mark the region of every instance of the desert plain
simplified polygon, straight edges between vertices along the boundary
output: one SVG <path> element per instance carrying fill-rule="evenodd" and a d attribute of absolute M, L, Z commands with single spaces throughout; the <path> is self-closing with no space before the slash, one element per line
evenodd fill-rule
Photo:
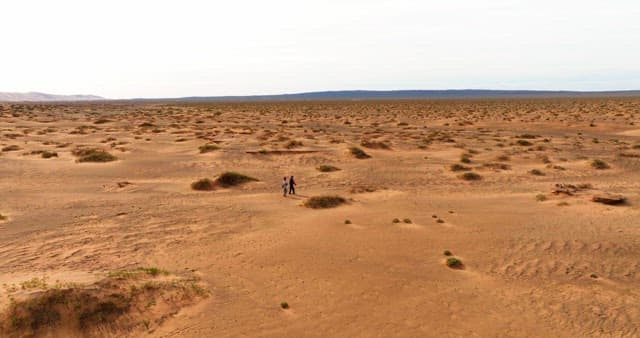
<path fill-rule="evenodd" d="M 0 108 L 0 336 L 82 337 L 87 336 L 177 337 L 389 337 L 640 337 L 640 98 L 601 98 L 478 99 L 406 101 L 186 102 L 4 103 Z M 283 197 L 280 182 L 295 175 L 297 194 Z"/>

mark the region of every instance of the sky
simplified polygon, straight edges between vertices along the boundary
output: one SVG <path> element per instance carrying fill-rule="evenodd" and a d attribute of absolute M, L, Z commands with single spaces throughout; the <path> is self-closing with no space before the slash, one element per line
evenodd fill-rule
<path fill-rule="evenodd" d="M 1 0 L 0 9 L 0 92 L 21 92 L 36 91 L 57 94 L 94 94 L 109 98 L 170 97 L 271 94 L 354 89 L 384 90 L 397 89 L 537 89 L 562 90 L 615 90 L 640 89 L 640 2 L 636 0 L 499 0 L 487 1 L 475 0 L 423 1 L 405 0 L 269 0 L 200 1 L 92 0 Z"/>

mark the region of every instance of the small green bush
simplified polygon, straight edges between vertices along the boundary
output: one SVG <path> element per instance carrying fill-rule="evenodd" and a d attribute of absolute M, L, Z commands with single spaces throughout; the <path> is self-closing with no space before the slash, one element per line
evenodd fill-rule
<path fill-rule="evenodd" d="M 215 189 L 215 182 L 207 178 L 203 178 L 197 181 L 196 181 L 191 184 L 191 188 L 194 190 L 203 191 L 210 191 Z"/>
<path fill-rule="evenodd" d="M 539 176 L 543 176 L 546 174 L 540 170 L 536 169 L 534 169 L 529 172 L 532 175 Z"/>
<path fill-rule="evenodd" d="M 467 172 L 459 176 L 461 179 L 469 181 L 478 180 L 482 179 L 482 176 L 476 173 L 472 172 Z"/>
<path fill-rule="evenodd" d="M 206 144 L 199 147 L 199 149 L 200 153 L 205 153 L 212 152 L 219 149 L 220 148 L 216 145 L 212 144 Z"/>
<path fill-rule="evenodd" d="M 532 144 L 532 143 L 526 140 L 521 139 L 516 142 L 517 145 L 522 146 L 531 146 Z"/>
<path fill-rule="evenodd" d="M 117 160 L 117 157 L 103 150 L 97 149 L 84 149 L 76 149 L 72 151 L 72 154 L 80 158 L 76 162 L 109 162 Z"/>
<path fill-rule="evenodd" d="M 463 263 L 459 258 L 453 257 L 448 257 L 446 261 L 446 265 L 451 268 L 458 269 L 462 268 L 463 267 Z"/>
<path fill-rule="evenodd" d="M 361 149 L 357 147 L 351 147 L 349 150 L 352 155 L 358 159 L 367 159 L 371 157 L 370 155 L 369 155 Z"/>
<path fill-rule="evenodd" d="M 225 172 L 218 177 L 215 182 L 218 185 L 225 188 L 228 187 L 237 186 L 246 183 L 254 181 L 258 181 L 258 179 L 248 176 L 234 172 Z"/>
<path fill-rule="evenodd" d="M 346 203 L 348 201 L 344 198 L 339 196 L 329 195 L 323 196 L 317 196 L 311 197 L 305 201 L 304 206 L 315 209 L 319 209 L 330 208 L 336 207 Z"/>
<path fill-rule="evenodd" d="M 450 170 L 455 172 L 460 171 L 468 171 L 472 169 L 469 167 L 464 166 L 456 163 L 457 164 L 453 164 L 450 166 Z"/>
<path fill-rule="evenodd" d="M 596 169 L 601 170 L 610 168 L 610 167 L 607 163 L 600 159 L 594 159 L 591 163 L 591 167 L 595 168 Z"/>
<path fill-rule="evenodd" d="M 322 165 L 318 167 L 317 170 L 321 172 L 332 172 L 341 170 L 341 169 L 334 166 L 328 165 Z"/>

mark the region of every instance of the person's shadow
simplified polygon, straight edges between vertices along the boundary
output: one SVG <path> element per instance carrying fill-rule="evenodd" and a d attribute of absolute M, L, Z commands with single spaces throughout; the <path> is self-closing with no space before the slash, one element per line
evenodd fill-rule
<path fill-rule="evenodd" d="M 301 199 L 305 199 L 309 197 L 309 196 L 297 194 L 291 195 L 292 194 L 288 194 L 287 197 L 288 198 Z"/>

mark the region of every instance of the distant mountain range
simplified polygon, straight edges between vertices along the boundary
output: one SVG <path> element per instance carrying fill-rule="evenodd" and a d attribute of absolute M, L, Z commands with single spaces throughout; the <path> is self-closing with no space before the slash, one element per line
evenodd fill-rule
<path fill-rule="evenodd" d="M 461 90 L 396 90 L 380 91 L 362 90 L 332 91 L 312 92 L 288 94 L 241 96 L 217 96 L 169 98 L 160 100 L 175 101 L 206 102 L 233 101 L 284 101 L 307 100 L 364 100 L 387 99 L 445 99 L 468 98 L 524 98 L 547 97 L 621 97 L 640 96 L 640 90 L 636 91 L 550 91 L 524 90 L 503 90 L 463 89 Z"/>
<path fill-rule="evenodd" d="M 574 97 L 640 97 L 640 90 L 618 91 L 549 91 L 527 90 L 495 90 L 473 89 L 463 89 L 459 90 L 392 90 L 384 91 L 362 90 L 328 91 L 270 95 L 230 96 L 203 96 L 168 98 L 142 98 L 123 100 L 118 101 L 161 101 L 184 102 L 221 102 L 244 101 L 264 101 L 351 100 L 432 99 L 444 99 L 495 98 L 511 98 Z M 52 102 L 109 100 L 95 95 L 55 95 L 36 92 L 22 93 L 12 93 L 0 92 L 0 102 Z"/>
<path fill-rule="evenodd" d="M 91 95 L 58 95 L 35 92 L 21 93 L 0 92 L 0 102 L 50 102 L 73 101 L 86 101 L 105 100 L 105 98 L 99 96 Z"/>

